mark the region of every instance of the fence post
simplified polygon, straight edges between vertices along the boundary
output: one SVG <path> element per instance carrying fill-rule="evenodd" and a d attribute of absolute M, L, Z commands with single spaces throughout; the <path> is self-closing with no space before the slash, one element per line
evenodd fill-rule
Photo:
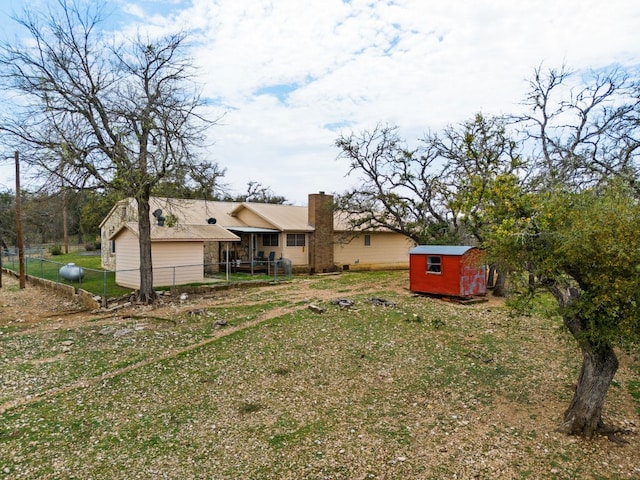
<path fill-rule="evenodd" d="M 106 309 L 107 303 L 107 270 L 103 271 L 103 289 L 102 304 Z"/>

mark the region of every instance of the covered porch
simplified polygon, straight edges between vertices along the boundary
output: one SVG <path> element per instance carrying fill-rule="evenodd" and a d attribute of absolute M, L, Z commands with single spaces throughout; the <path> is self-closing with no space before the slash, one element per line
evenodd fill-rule
<path fill-rule="evenodd" d="M 278 262 L 282 257 L 282 249 L 280 238 L 282 231 L 275 229 L 258 227 L 238 226 L 227 227 L 227 229 L 239 237 L 240 241 L 234 244 L 230 250 L 223 252 L 222 258 L 230 263 L 232 272 L 243 272 L 252 274 L 259 273 L 265 273 L 270 275 L 278 266 Z"/>

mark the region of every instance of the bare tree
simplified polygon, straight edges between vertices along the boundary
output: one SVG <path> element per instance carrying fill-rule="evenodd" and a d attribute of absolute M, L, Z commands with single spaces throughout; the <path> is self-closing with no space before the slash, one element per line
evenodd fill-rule
<path fill-rule="evenodd" d="M 31 148 L 27 158 L 50 175 L 63 177 L 68 185 L 78 188 L 105 188 L 137 200 L 140 253 L 140 288 L 137 299 L 146 303 L 154 300 L 150 234 L 149 198 L 156 185 L 209 171 L 213 182 L 225 172 L 206 162 L 197 162 L 195 148 L 203 142 L 205 129 L 212 124 L 198 113 L 203 105 L 195 85 L 189 59 L 183 56 L 186 38 L 184 34 L 171 35 L 157 40 L 139 37 L 128 42 L 119 42 L 102 36 L 99 29 L 103 20 L 100 7 L 81 9 L 77 3 L 59 0 L 55 8 L 46 13 L 27 11 L 17 21 L 30 35 L 29 41 L 19 45 L 5 44 L 0 47 L 1 78 L 4 84 L 21 95 L 13 115 L 3 119 L 2 128 L 23 148 Z"/>
<path fill-rule="evenodd" d="M 337 138 L 336 145 L 340 150 L 338 158 L 347 160 L 350 165 L 349 174 L 360 175 L 360 184 L 336 198 L 337 208 L 348 216 L 349 222 L 354 229 L 371 229 L 382 228 L 404 234 L 418 243 L 426 243 L 435 241 L 450 242 L 456 238 L 456 216 L 442 199 L 447 193 L 438 173 L 439 152 L 429 146 L 421 151 L 409 149 L 404 139 L 399 136 L 397 127 L 377 125 L 373 130 Z"/>
<path fill-rule="evenodd" d="M 544 189 L 559 184 L 579 189 L 600 184 L 612 176 L 623 178 L 640 193 L 640 186 L 635 183 L 640 175 L 639 151 L 640 147 L 639 118 L 640 86 L 626 71 L 615 69 L 602 72 L 593 72 L 590 78 L 580 78 L 565 67 L 546 70 L 539 66 L 529 82 L 529 89 L 523 104 L 529 108 L 529 113 L 514 118 L 521 128 L 525 142 L 534 149 L 531 158 L 536 160 L 537 182 L 532 187 Z"/>
<path fill-rule="evenodd" d="M 360 175 L 361 184 L 338 197 L 338 208 L 347 214 L 352 225 L 361 228 L 386 228 L 408 236 L 418 243 L 458 243 L 462 241 L 482 243 L 487 229 L 494 222 L 495 204 L 499 199 L 495 189 L 500 178 L 517 175 L 522 165 L 516 144 L 507 134 L 503 119 L 477 114 L 473 119 L 444 129 L 442 133 L 427 133 L 417 148 L 410 150 L 403 139 L 398 136 L 397 127 L 378 126 L 371 131 L 339 138 L 335 143 L 341 150 L 339 157 L 350 161 L 350 174 Z"/>

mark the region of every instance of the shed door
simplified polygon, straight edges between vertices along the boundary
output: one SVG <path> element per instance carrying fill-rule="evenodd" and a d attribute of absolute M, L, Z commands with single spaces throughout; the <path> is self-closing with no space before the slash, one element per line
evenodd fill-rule
<path fill-rule="evenodd" d="M 486 279 L 484 266 L 478 266 L 461 264 L 460 287 L 460 295 L 464 296 L 477 295 L 484 295 L 486 292 Z"/>

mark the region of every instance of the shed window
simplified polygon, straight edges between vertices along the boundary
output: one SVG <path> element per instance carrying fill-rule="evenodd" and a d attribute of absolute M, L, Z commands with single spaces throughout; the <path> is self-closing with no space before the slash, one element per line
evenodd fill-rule
<path fill-rule="evenodd" d="M 441 257 L 439 256 L 428 256 L 427 261 L 427 272 L 430 273 L 441 273 Z"/>
<path fill-rule="evenodd" d="M 304 247 L 305 245 L 305 234 L 287 234 L 287 246 L 293 246 Z"/>
<path fill-rule="evenodd" d="M 115 254 L 116 252 L 116 244 L 115 239 L 112 239 L 110 243 L 110 252 L 111 254 Z"/>
<path fill-rule="evenodd" d="M 275 233 L 271 234 L 263 234 L 262 239 L 262 245 L 264 246 L 268 246 L 277 247 L 279 244 L 279 234 Z"/>
<path fill-rule="evenodd" d="M 364 246 L 371 246 L 371 235 L 369 234 L 365 234 L 364 237 Z"/>

